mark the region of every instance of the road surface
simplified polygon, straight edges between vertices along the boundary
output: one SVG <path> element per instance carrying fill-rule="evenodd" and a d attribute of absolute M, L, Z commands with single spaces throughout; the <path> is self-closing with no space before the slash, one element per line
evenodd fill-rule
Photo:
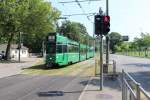
<path fill-rule="evenodd" d="M 0 96 L 1 100 L 78 100 L 79 97 L 86 84 L 84 82 L 88 80 L 90 78 L 88 77 L 70 76 L 55 76 L 37 75 L 33 76 L 25 75 L 15 75 L 13 76 L 4 78 L 0 80 Z"/>
<path fill-rule="evenodd" d="M 42 59 L 40 58 L 23 58 L 25 59 L 21 59 L 21 63 L 20 63 L 16 61 L 8 62 L 3 61 L 5 62 L 1 61 L 3 62 L 0 61 L 0 78 L 6 77 L 9 76 L 18 74 L 22 72 L 22 68 L 26 68 L 32 66 L 36 64 L 40 61 L 42 61 Z"/>
<path fill-rule="evenodd" d="M 34 73 L 30 75 L 28 74 L 20 74 L 7 77 L 3 78 L 0 78 L 0 99 L 3 100 L 78 100 L 79 97 L 87 83 L 90 78 L 91 77 L 87 75 L 87 73 L 86 69 L 90 70 L 90 65 L 93 70 L 93 68 L 91 65 L 95 61 L 90 59 L 91 60 L 84 61 L 77 64 L 74 64 L 65 68 L 62 68 L 64 75 L 62 74 L 63 73 L 54 75 L 56 74 L 51 75 L 45 74 L 40 74 Z M 68 71 L 72 71 L 72 74 L 70 73 Z M 69 73 L 67 75 L 65 72 L 67 72 Z M 46 70 L 49 71 L 50 73 L 50 70 Z M 58 70 L 62 71 L 59 69 L 58 69 Z M 78 69 L 75 68 L 77 67 Z"/>
<path fill-rule="evenodd" d="M 132 77 L 137 81 L 140 82 L 143 88 L 150 93 L 150 58 L 146 58 L 134 57 L 129 56 L 117 55 L 109 55 L 111 56 L 110 59 L 113 60 L 113 59 L 117 61 L 117 71 L 121 72 L 122 68 L 123 69 L 128 72 L 129 72 Z"/>

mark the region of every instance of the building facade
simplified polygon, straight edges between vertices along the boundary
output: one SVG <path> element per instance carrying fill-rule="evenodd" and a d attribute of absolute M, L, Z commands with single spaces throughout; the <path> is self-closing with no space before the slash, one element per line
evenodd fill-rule
<path fill-rule="evenodd" d="M 10 55 L 11 59 L 18 59 L 19 55 L 19 51 L 18 46 L 17 44 L 12 44 L 10 48 Z M 29 57 L 29 55 L 28 48 L 22 45 L 21 44 L 20 54 L 21 59 L 22 58 L 26 57 L 24 58 Z M 1 44 L 0 47 L 0 52 L 1 54 L 5 54 L 6 52 L 7 44 Z"/>

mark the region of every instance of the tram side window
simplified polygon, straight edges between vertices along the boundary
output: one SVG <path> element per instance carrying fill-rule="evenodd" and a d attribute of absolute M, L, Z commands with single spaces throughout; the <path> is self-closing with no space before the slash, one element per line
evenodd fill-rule
<path fill-rule="evenodd" d="M 82 54 L 86 53 L 86 48 L 81 48 L 81 52 Z"/>
<path fill-rule="evenodd" d="M 77 46 L 75 46 L 75 51 L 78 52 L 79 52 L 79 47 Z"/>
<path fill-rule="evenodd" d="M 93 52 L 94 51 L 93 48 L 90 48 L 89 52 Z"/>
<path fill-rule="evenodd" d="M 70 52 L 74 53 L 79 52 L 79 47 L 75 45 L 69 45 L 68 48 L 69 52 Z"/>
<path fill-rule="evenodd" d="M 57 50 L 56 48 L 57 53 L 66 53 L 67 51 L 67 45 L 65 45 L 59 44 L 61 45 L 57 45 Z"/>
<path fill-rule="evenodd" d="M 56 51 L 58 52 L 56 53 L 62 53 L 63 52 L 62 47 L 62 45 L 57 45 Z"/>
<path fill-rule="evenodd" d="M 68 48 L 68 52 L 72 52 L 72 45 L 69 45 Z"/>
<path fill-rule="evenodd" d="M 67 45 L 62 45 L 63 47 L 63 53 L 66 53 L 67 51 Z"/>

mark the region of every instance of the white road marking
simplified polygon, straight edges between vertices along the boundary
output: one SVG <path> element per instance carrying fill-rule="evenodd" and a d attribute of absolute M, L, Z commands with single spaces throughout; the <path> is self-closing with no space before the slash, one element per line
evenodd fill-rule
<path fill-rule="evenodd" d="M 92 79 L 92 77 L 91 77 L 88 82 L 84 89 L 83 90 L 81 94 L 82 95 L 80 95 L 78 100 L 82 100 L 84 94 L 87 89 L 89 84 Z"/>

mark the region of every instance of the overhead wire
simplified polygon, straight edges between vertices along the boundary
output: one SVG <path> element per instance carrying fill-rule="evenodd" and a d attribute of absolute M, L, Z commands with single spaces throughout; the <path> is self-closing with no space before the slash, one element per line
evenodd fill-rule
<path fill-rule="evenodd" d="M 77 14 L 65 15 L 69 17 L 71 16 L 84 15 L 85 15 L 88 20 L 92 23 L 93 23 L 90 18 L 90 16 L 92 16 L 96 14 L 97 13 L 89 13 L 90 15 L 87 14 L 84 9 L 80 3 L 81 2 L 89 2 L 89 5 L 91 1 L 102 1 L 100 0 L 76 0 L 72 1 L 63 1 L 58 3 L 62 3 L 64 7 L 65 2 L 66 3 L 76 3 L 82 11 L 84 13 L 82 14 Z"/>
<path fill-rule="evenodd" d="M 84 14 L 85 14 L 85 11 L 78 0 L 75 0 L 77 4 L 81 9 Z M 88 16 L 86 16 L 89 21 L 92 22 Z"/>
<path fill-rule="evenodd" d="M 102 1 L 100 0 L 82 0 L 77 2 L 85 2 L 98 1 Z M 58 2 L 61 3 L 76 3 L 76 1 L 64 1 L 62 2 Z"/>

